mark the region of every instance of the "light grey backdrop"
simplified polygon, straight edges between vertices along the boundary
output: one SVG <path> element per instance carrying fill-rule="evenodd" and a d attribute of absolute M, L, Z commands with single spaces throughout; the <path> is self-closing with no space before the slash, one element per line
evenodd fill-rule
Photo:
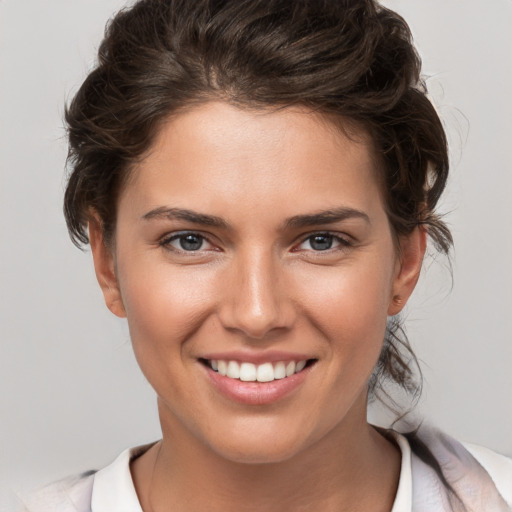
<path fill-rule="evenodd" d="M 7 489 L 27 488 L 73 472 L 103 466 L 124 448 L 158 438 L 159 430 L 154 395 L 135 364 L 124 323 L 108 314 L 95 281 L 89 253 L 80 253 L 68 240 L 61 209 L 66 144 L 62 124 L 63 105 L 90 69 L 106 18 L 125 3 L 119 0 L 0 0 L 0 281 L 0 497 L 0 508 L 9 504 Z M 446 125 L 451 146 L 452 176 L 444 205 L 456 242 L 453 291 L 445 262 L 428 264 L 417 295 L 408 309 L 409 332 L 420 359 L 424 362 L 425 392 L 418 411 L 451 434 L 512 455 L 512 174 L 511 158 L 512 8 L 511 0 L 388 0 L 386 4 L 402 13 L 410 23 L 423 61 L 432 97 Z"/>

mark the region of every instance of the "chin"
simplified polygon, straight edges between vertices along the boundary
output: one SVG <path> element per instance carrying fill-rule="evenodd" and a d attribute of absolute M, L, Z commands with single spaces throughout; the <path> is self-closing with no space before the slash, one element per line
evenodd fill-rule
<path fill-rule="evenodd" d="M 296 445 L 291 446 L 288 442 L 284 445 L 280 444 L 275 444 L 269 445 L 268 441 L 260 443 L 243 444 L 243 446 L 233 445 L 214 448 L 218 455 L 224 459 L 234 463 L 245 464 L 275 464 L 284 462 L 289 460 L 298 454 L 299 450 Z"/>
<path fill-rule="evenodd" d="M 304 431 L 298 432 L 288 431 L 282 428 L 278 430 L 272 428 L 270 433 L 268 429 L 263 429 L 255 433 L 253 429 L 246 430 L 242 436 L 239 429 L 237 434 L 233 435 L 232 431 L 225 437 L 209 443 L 211 449 L 221 457 L 232 462 L 243 464 L 272 464 L 284 462 L 293 458 L 306 449 L 312 442 Z"/>

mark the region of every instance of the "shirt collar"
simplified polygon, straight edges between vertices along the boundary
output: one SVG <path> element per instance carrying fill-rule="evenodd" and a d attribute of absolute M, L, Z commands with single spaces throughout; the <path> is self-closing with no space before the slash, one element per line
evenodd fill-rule
<path fill-rule="evenodd" d="M 130 462 L 148 450 L 154 443 L 126 450 L 119 455 L 113 463 L 96 473 L 94 479 L 91 504 L 91 512 L 143 512 L 134 485 L 130 470 Z M 409 444 L 405 437 L 391 430 L 390 434 L 400 449 L 401 453 L 401 468 L 398 488 L 396 497 L 391 512 L 411 512 L 412 502 L 412 487 L 411 452 Z"/>
<path fill-rule="evenodd" d="M 111 464 L 96 473 L 94 479 L 91 503 L 91 512 L 143 512 L 137 495 L 131 474 L 130 467 L 130 461 L 141 455 L 149 449 L 154 443 L 124 450 Z"/>

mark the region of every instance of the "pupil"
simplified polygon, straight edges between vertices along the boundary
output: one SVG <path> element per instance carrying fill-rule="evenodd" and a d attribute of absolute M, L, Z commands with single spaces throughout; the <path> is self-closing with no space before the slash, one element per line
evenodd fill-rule
<path fill-rule="evenodd" d="M 180 242 L 181 248 L 188 251 L 192 251 L 200 249 L 200 248 L 202 244 L 202 238 L 198 236 L 194 235 L 187 235 L 180 238 Z"/>
<path fill-rule="evenodd" d="M 316 235 L 312 237 L 311 244 L 312 248 L 316 250 L 326 250 L 331 248 L 332 247 L 332 243 L 333 241 L 332 236 L 328 235 Z"/>

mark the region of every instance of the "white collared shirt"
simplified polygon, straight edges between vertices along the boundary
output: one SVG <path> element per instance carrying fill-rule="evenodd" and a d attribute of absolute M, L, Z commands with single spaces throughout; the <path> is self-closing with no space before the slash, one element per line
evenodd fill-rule
<path fill-rule="evenodd" d="M 93 474 L 85 477 L 68 479 L 52 484 L 37 494 L 37 498 L 30 501 L 26 509 L 31 512 L 143 512 L 137 496 L 130 469 L 130 461 L 147 451 L 151 445 L 145 445 L 124 451 L 108 466 Z M 434 472 L 413 453 L 407 438 L 400 434 L 391 432 L 401 452 L 401 468 L 398 489 L 391 512 L 447 512 L 451 511 L 432 489 Z M 486 507 L 482 512 L 504 512 L 512 511 L 512 459 L 505 457 L 483 447 L 465 444 L 463 449 L 477 466 L 482 469 L 486 476 L 481 485 L 482 496 L 489 492 L 498 496 L 499 508 L 490 509 Z"/>
<path fill-rule="evenodd" d="M 145 446 L 126 450 L 119 455 L 112 464 L 97 472 L 94 476 L 91 504 L 91 512 L 143 512 L 135 490 L 130 470 L 130 461 L 149 448 Z M 391 512 L 410 512 L 412 504 L 411 450 L 407 441 L 403 436 L 397 434 L 396 439 L 402 454 L 400 478 L 396 498 Z"/>

